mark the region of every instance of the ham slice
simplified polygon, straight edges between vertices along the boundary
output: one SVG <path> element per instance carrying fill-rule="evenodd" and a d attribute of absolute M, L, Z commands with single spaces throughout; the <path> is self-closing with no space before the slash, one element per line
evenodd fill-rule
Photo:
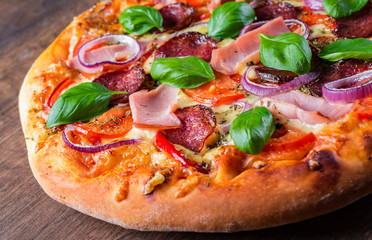
<path fill-rule="evenodd" d="M 177 99 L 179 88 L 173 87 L 168 85 L 162 84 L 157 89 L 150 91 L 143 90 L 132 94 L 129 97 L 129 101 L 132 113 L 135 128 L 157 128 L 164 129 L 180 127 L 181 123 L 180 121 L 174 113 L 176 106 L 175 104 Z"/>
<path fill-rule="evenodd" d="M 270 98 L 264 98 L 256 102 L 256 106 L 267 106 L 269 111 L 275 114 L 280 114 L 290 119 L 298 119 L 306 123 L 311 124 L 319 124 L 337 120 L 350 111 L 352 107 L 352 104 L 332 104 L 326 101 L 324 98 L 311 96 L 296 90 L 292 91 L 273 96 Z"/>
<path fill-rule="evenodd" d="M 81 65 L 80 61 L 79 61 L 77 56 L 76 56 L 72 58 L 67 60 L 66 63 L 67 66 L 71 68 L 79 71 L 85 73 L 90 74 L 94 74 L 99 73 L 103 71 L 103 65 L 92 68 L 88 68 L 82 65 Z"/>
<path fill-rule="evenodd" d="M 238 37 L 235 41 L 224 47 L 213 50 L 212 55 L 211 64 L 214 69 L 226 75 L 230 75 L 238 73 L 239 69 L 240 69 L 250 62 L 257 63 L 260 61 L 259 54 L 260 40 L 258 36 L 259 32 L 265 34 L 272 36 L 276 36 L 280 35 L 284 33 L 289 33 L 290 31 L 283 20 L 281 16 L 272 20 L 258 28 L 246 33 L 242 36 Z"/>

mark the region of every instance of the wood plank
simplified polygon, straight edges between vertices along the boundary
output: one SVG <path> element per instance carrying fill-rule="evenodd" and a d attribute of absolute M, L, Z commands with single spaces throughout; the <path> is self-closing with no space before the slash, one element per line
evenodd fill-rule
<path fill-rule="evenodd" d="M 366 197 L 347 207 L 331 214 L 295 224 L 265 230 L 227 234 L 172 233 L 144 232 L 129 230 L 89 217 L 54 201 L 45 194 L 34 178 L 28 164 L 26 149 L 20 125 L 17 106 L 18 102 L 17 95 L 26 72 L 37 57 L 58 35 L 71 20 L 75 16 L 93 4 L 95 0 L 66 0 L 62 1 L 54 0 L 38 0 L 16 1 L 1 0 L 2 12 L 0 19 L 0 129 L 1 136 L 0 141 L 1 156 L 0 164 L 0 239 L 167 239 L 281 239 L 370 239 L 372 228 L 372 196 Z"/>

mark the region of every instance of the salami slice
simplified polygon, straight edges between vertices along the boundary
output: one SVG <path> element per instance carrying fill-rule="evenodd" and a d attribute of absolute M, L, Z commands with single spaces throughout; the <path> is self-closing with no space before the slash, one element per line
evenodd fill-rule
<path fill-rule="evenodd" d="M 294 6 L 286 2 L 275 2 L 271 0 L 267 0 L 269 1 L 260 1 L 254 8 L 256 16 L 258 21 L 270 20 L 280 16 L 284 19 L 295 19 L 297 18 L 297 14 L 295 9 Z"/>
<path fill-rule="evenodd" d="M 362 72 L 372 69 L 372 61 L 367 62 L 362 60 L 352 59 L 345 60 L 341 60 L 332 64 L 324 70 L 324 74 L 318 81 L 312 82 L 306 85 L 306 86 L 310 91 L 312 95 L 317 96 L 322 96 L 322 86 L 327 83 L 335 81 L 339 79 L 345 78 Z"/>
<path fill-rule="evenodd" d="M 336 19 L 336 28 L 334 32 L 338 37 L 355 38 L 367 38 L 372 36 L 372 3 L 368 3 L 365 7 L 358 11 L 347 17 Z"/>
<path fill-rule="evenodd" d="M 163 7 L 159 10 L 163 18 L 163 26 L 165 30 L 169 30 L 171 29 L 176 30 L 180 30 L 190 25 L 193 19 L 194 14 L 194 10 L 192 6 L 186 3 L 173 3 L 175 4 L 170 4 Z"/>
<path fill-rule="evenodd" d="M 155 59 L 161 58 L 193 56 L 198 57 L 208 62 L 211 60 L 211 55 L 213 50 L 217 48 L 214 40 L 206 35 L 198 32 L 186 32 L 172 38 L 165 43 L 160 47 L 159 47 L 155 53 Z"/>
<path fill-rule="evenodd" d="M 182 146 L 195 152 L 200 152 L 204 145 L 206 138 L 211 135 L 214 131 L 216 127 L 216 119 L 212 109 L 203 105 L 195 105 L 176 110 L 175 113 L 178 118 L 181 122 L 181 128 L 173 129 L 169 129 L 164 132 L 167 139 L 174 144 L 178 144 Z"/>
<path fill-rule="evenodd" d="M 135 66 L 126 72 L 113 72 L 104 74 L 100 76 L 93 81 L 102 85 L 111 90 L 116 91 L 124 91 L 129 93 L 127 94 L 123 94 L 113 95 L 109 104 L 114 105 L 120 103 L 126 103 L 129 101 L 128 98 L 130 94 L 139 91 L 145 79 L 145 74 L 144 70 L 140 67 Z"/>
<path fill-rule="evenodd" d="M 268 67 L 259 67 L 261 68 L 257 68 L 256 71 L 257 75 L 260 77 L 260 81 L 268 82 L 276 84 L 283 84 L 288 82 L 292 80 L 298 76 L 294 73 L 289 71 L 280 70 Z"/>

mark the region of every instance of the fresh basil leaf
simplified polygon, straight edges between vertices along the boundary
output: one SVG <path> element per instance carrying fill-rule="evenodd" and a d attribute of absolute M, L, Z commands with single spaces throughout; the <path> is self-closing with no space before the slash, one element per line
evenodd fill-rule
<path fill-rule="evenodd" d="M 112 91 L 97 83 L 91 82 L 87 82 L 71 88 L 69 89 L 57 99 L 50 111 L 49 114 L 46 126 L 49 128 L 57 125 L 73 123 L 81 121 L 85 121 L 90 119 L 105 112 L 109 109 L 109 102 L 112 95 L 117 94 L 127 94 L 124 92 Z"/>
<path fill-rule="evenodd" d="M 264 146 L 270 138 L 273 133 L 275 129 L 275 125 L 271 113 L 264 107 L 256 107 L 254 108 L 242 113 L 236 118 L 232 122 L 230 130 L 230 134 L 237 148 L 244 152 L 248 154 L 256 155 L 260 153 Z"/>
<path fill-rule="evenodd" d="M 281 70 L 285 70 L 294 72 L 299 75 L 305 74 L 310 72 L 311 64 L 312 53 L 309 45 L 306 39 L 302 36 L 298 34 L 294 33 L 286 33 L 275 37 L 263 34 L 259 34 L 260 40 L 260 48 L 259 53 L 261 62 L 266 66 L 277 69 Z"/>
<path fill-rule="evenodd" d="M 366 5 L 369 0 L 323 0 L 323 8 L 326 13 L 331 16 L 335 18 L 340 18 L 348 16 L 357 11 L 358 11 Z"/>
<path fill-rule="evenodd" d="M 209 65 L 202 59 L 192 56 L 187 57 L 179 58 L 160 58 L 154 61 L 150 71 L 152 78 L 161 82 L 175 87 L 182 88 L 194 88 L 200 86 L 205 83 L 214 79 L 215 77 L 213 71 Z"/>
<path fill-rule="evenodd" d="M 159 11 L 151 7 L 145 6 L 134 6 L 125 9 L 119 17 L 119 22 L 127 32 L 135 34 L 140 35 L 146 32 L 155 27 L 162 31 L 163 29 L 162 24 L 163 20 L 162 16 Z"/>
<path fill-rule="evenodd" d="M 213 37 L 220 38 L 231 38 L 237 36 L 243 27 L 253 22 L 255 18 L 255 14 L 253 9 L 248 3 L 244 2 L 227 2 L 214 10 L 210 19 L 208 23 L 208 35 Z"/>
<path fill-rule="evenodd" d="M 340 40 L 332 43 L 323 48 L 318 55 L 319 57 L 333 62 L 338 61 L 342 59 L 347 59 L 351 58 L 358 59 L 368 60 L 372 59 L 372 40 L 364 38 L 358 38 L 356 39 L 350 39 Z"/>

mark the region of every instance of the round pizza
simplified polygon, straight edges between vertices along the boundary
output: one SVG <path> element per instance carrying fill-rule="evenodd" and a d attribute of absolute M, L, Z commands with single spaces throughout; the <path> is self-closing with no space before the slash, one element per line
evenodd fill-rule
<path fill-rule="evenodd" d="M 130 229 L 164 231 L 230 232 L 266 228 L 303 220 L 338 209 L 372 192 L 372 2 L 367 0 L 294 0 L 282 1 L 266 0 L 244 1 L 208 0 L 109 0 L 100 2 L 75 18 L 71 23 L 34 63 L 24 81 L 19 98 L 20 115 L 27 144 L 29 162 L 35 177 L 46 193 L 54 199 L 86 214 Z"/>

